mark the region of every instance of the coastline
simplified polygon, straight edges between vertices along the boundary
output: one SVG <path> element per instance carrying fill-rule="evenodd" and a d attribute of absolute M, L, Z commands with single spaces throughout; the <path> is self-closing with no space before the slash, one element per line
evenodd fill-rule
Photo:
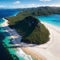
<path fill-rule="evenodd" d="M 16 41 L 17 38 L 19 39 L 23 38 L 20 35 L 18 35 L 18 33 L 15 30 L 11 29 L 8 27 L 8 20 L 5 19 L 4 17 L 3 20 L 6 20 L 1 24 L 2 27 L 5 27 L 4 29 L 5 29 L 6 32 L 11 35 L 9 36 L 9 39 L 13 39 L 12 43 L 13 42 L 13 45 L 17 44 L 19 41 Z M 28 58 L 29 56 L 23 52 L 22 49 L 16 48 L 17 50 L 16 49 L 14 55 L 16 55 L 18 57 L 16 54 L 17 52 L 19 52 L 19 50 L 20 50 L 21 52 L 20 51 L 21 55 L 19 57 L 21 57 L 22 56 L 23 60 L 25 55 L 26 55 L 26 58 L 25 59 L 27 58 L 29 60 Z M 8 49 L 11 55 L 12 53 L 11 51 L 14 51 L 14 49 L 12 49 L 10 50 L 10 49 Z M 9 45 L 7 43 L 5 43 L 5 41 L 4 42 L 5 44 L 7 44 L 7 47 L 9 47 Z M 30 59 L 32 60 L 31 58 Z M 14 33 L 13 33 L 14 32 Z M 17 36 L 17 37 L 16 37 Z M 18 37 L 19 37 L 19 38 Z M 23 53 L 23 54 L 22 53 Z"/>
<path fill-rule="evenodd" d="M 60 60 L 60 28 L 57 27 L 53 25 L 48 23 L 42 22 L 42 24 L 44 24 L 49 31 L 50 33 L 50 39 L 47 43 L 39 45 L 34 47 L 30 47 L 30 49 L 34 51 L 40 55 L 41 54 L 43 56 L 48 60 Z"/>
<path fill-rule="evenodd" d="M 12 37 L 13 40 L 12 41 L 14 46 L 18 46 L 20 42 L 21 41 L 16 41 L 17 38 L 21 40 L 22 38 L 22 36 L 18 35 L 18 33 L 14 30 L 8 27 L 8 20 L 4 18 L 2 19 L 5 20 L 4 23 L 1 24 L 2 27 L 5 27 L 5 31 L 9 33 L 10 35 L 10 40 Z M 18 58 L 22 57 L 24 59 L 22 60 L 27 60 L 25 59 L 30 60 L 28 59 L 32 60 L 33 60 L 31 56 L 27 54 L 19 47 L 17 48 L 16 49 L 16 53 L 15 54 Z M 13 34 L 13 32 L 14 32 L 14 33 Z M 7 43 L 7 45 L 8 45 L 8 44 Z M 10 50 L 10 49 L 9 48 L 9 50 Z M 10 52 L 10 54 L 11 54 L 11 53 Z M 19 56 L 18 57 L 18 55 L 19 55 Z"/>
<path fill-rule="evenodd" d="M 43 23 L 48 29 L 50 32 L 50 40 L 52 42 L 48 45 L 47 50 L 49 51 L 55 56 L 56 60 L 60 60 L 60 27 L 55 26 L 51 24 L 45 23 Z"/>
<path fill-rule="evenodd" d="M 34 60 L 46 60 L 46 58 L 40 54 L 39 54 L 29 48 L 33 48 L 31 47 L 22 47 L 21 49 L 27 54 L 31 55 L 33 59 Z"/>
<path fill-rule="evenodd" d="M 41 46 L 39 46 L 45 48 L 45 49 L 49 47 L 49 45 L 51 45 L 54 39 L 54 38 L 56 38 L 56 37 L 53 37 L 54 34 L 54 31 L 59 35 L 60 32 L 60 27 L 58 27 L 51 24 L 50 23 L 44 22 L 41 21 L 42 24 L 44 24 L 45 26 L 49 31 L 50 35 L 49 35 L 49 41 L 46 43 L 45 44 L 41 44 Z M 52 31 L 52 30 L 54 30 Z M 58 37 L 58 36 L 57 37 Z"/>
<path fill-rule="evenodd" d="M 44 44 L 33 46 L 35 47 L 29 47 L 31 46 L 27 47 L 24 47 L 22 48 L 26 53 L 31 54 L 33 52 L 36 52 L 34 53 L 39 54 L 37 55 L 44 58 L 41 60 L 60 60 L 60 28 L 58 28 L 58 27 L 48 23 L 42 22 L 41 23 L 45 25 L 45 27 L 49 30 L 50 34 L 49 38 L 50 36 L 50 38 L 48 42 Z M 31 53 L 28 52 L 29 50 L 32 51 Z"/>
<path fill-rule="evenodd" d="M 54 49 L 56 49 L 60 48 L 59 46 L 60 42 L 59 40 L 60 36 L 60 28 L 57 27 L 51 24 L 50 24 L 43 22 L 42 22 L 46 27 L 49 31 L 50 33 L 50 39 L 47 43 L 40 45 L 32 47 L 30 47 L 22 48 L 23 51 L 25 51 L 25 53 L 29 54 L 32 56 L 31 53 L 32 53 L 34 58 L 34 55 L 37 56 L 36 54 L 38 54 L 38 56 L 39 56 L 43 58 L 42 60 L 59 60 L 60 58 L 59 59 L 60 55 L 58 54 L 59 52 Z M 17 49 L 20 50 L 20 48 Z M 4 26 L 3 23 L 2 25 Z M 35 52 L 35 54 L 34 53 L 33 52 Z M 15 42 L 16 42 L 16 41 L 15 40 Z M 16 44 L 15 43 L 15 45 L 16 45 Z M 56 48 L 56 46 L 57 46 L 57 47 Z M 57 55 L 56 56 L 56 54 L 57 54 Z M 35 58 L 36 58 L 37 57 L 35 57 Z M 38 58 L 39 58 L 40 57 L 38 57 Z M 29 52 L 30 52 L 30 53 L 29 53 Z"/>
<path fill-rule="evenodd" d="M 8 22 L 9 21 L 4 18 L 1 18 L 5 21 L 0 25 L 3 27 L 5 27 L 9 25 Z"/>

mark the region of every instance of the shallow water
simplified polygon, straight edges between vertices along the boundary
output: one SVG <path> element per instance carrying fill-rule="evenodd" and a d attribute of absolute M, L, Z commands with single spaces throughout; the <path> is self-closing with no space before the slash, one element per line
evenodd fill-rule
<path fill-rule="evenodd" d="M 20 11 L 18 10 L 8 10 L 10 9 L 5 10 L 7 9 L 3 10 L 1 8 L 0 13 L 0 60 L 12 60 L 12 58 L 10 57 L 5 49 L 6 48 L 9 50 L 10 54 L 16 54 L 16 50 L 8 47 L 11 47 L 11 44 L 9 44 L 10 42 L 9 34 L 6 32 L 5 32 L 3 27 L 1 27 L 1 24 L 5 21 L 1 18 L 5 17 L 14 16 Z M 23 57 L 18 58 L 21 60 L 24 60 Z"/>
<path fill-rule="evenodd" d="M 60 15 L 56 14 L 52 15 L 46 16 L 37 16 L 37 18 L 41 21 L 49 23 L 54 25 L 60 27 Z"/>

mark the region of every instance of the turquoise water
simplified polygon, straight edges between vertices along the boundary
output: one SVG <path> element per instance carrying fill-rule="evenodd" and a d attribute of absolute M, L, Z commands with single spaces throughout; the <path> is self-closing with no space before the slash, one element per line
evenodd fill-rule
<path fill-rule="evenodd" d="M 0 19 L 0 24 L 4 22 L 4 20 Z"/>
<path fill-rule="evenodd" d="M 5 21 L 1 18 L 5 17 L 14 16 L 18 13 L 19 13 L 19 10 L 12 10 L 6 9 L 8 10 L 0 10 L 0 56 L 0 60 L 10 60 L 8 55 L 6 54 L 5 49 L 6 48 L 7 48 L 11 55 L 16 55 L 16 49 L 12 48 L 9 47 L 12 47 L 12 44 L 10 44 L 10 40 L 11 40 L 8 33 L 6 31 L 5 33 L 4 27 L 1 26 L 1 24 Z M 19 60 L 24 60 L 24 57 L 19 57 L 17 56 Z M 1 37 L 2 33 L 4 35 L 4 39 L 3 37 L 2 35 Z M 16 60 L 15 57 L 14 60 Z"/>
<path fill-rule="evenodd" d="M 60 15 L 55 14 L 55 15 L 43 16 L 37 16 L 37 18 L 41 21 L 49 23 L 54 25 L 60 27 Z"/>
<path fill-rule="evenodd" d="M 9 48 L 12 47 L 12 44 L 10 44 L 10 39 L 11 41 L 9 34 L 8 33 L 4 31 L 4 26 L 3 29 L 0 25 L 0 32 L 3 32 L 3 34 L 5 37 L 6 38 L 2 41 L 3 43 L 2 42 L 3 46 L 7 48 L 11 55 L 16 55 L 17 56 L 19 60 L 24 60 L 24 58 L 22 57 L 18 57 L 16 54 L 16 52 L 17 50 L 13 48 Z M 0 23 L 2 24 L 4 22 L 3 18 L 2 21 Z M 14 56 L 13 58 L 15 59 Z M 0 45 L 0 47 L 1 47 L 1 46 Z M 1 57 L 1 59 L 2 59 L 2 58 Z"/>

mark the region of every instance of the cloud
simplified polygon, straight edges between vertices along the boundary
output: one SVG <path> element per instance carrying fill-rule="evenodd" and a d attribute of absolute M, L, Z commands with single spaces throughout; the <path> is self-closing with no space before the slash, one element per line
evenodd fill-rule
<path fill-rule="evenodd" d="M 53 4 L 49 5 L 39 4 L 21 4 L 17 5 L 13 5 L 12 8 L 30 8 L 35 7 L 46 6 L 56 7 L 60 7 L 60 4 Z"/>
<path fill-rule="evenodd" d="M 60 4 L 58 3 L 53 4 L 49 5 L 49 6 L 54 7 L 60 7 Z"/>
<path fill-rule="evenodd" d="M 19 3 L 21 4 L 13 4 L 6 6 L 8 5 L 0 5 L 0 8 L 15 8 L 13 9 L 20 8 L 29 8 L 34 7 L 47 6 L 56 7 L 60 7 L 60 4 L 59 3 L 51 4 L 52 5 L 48 4 L 25 4 Z"/>
<path fill-rule="evenodd" d="M 37 4 L 25 4 L 24 7 L 26 6 L 27 8 L 32 7 L 37 7 L 41 5 Z"/>
<path fill-rule="evenodd" d="M 52 0 L 38 0 L 44 2 L 48 2 Z"/>
<path fill-rule="evenodd" d="M 4 8 L 5 6 L 4 5 L 0 5 L 0 8 Z"/>
<path fill-rule="evenodd" d="M 18 5 L 14 5 L 11 7 L 16 8 L 28 8 L 35 7 L 39 7 L 41 5 L 37 4 L 20 4 Z"/>
<path fill-rule="evenodd" d="M 13 4 L 20 4 L 22 2 L 18 1 L 14 1 L 16 2 L 13 2 Z"/>

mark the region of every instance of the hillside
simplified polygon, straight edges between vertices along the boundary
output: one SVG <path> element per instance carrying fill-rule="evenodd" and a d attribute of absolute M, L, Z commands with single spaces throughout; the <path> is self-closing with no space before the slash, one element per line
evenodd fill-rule
<path fill-rule="evenodd" d="M 40 23 L 40 21 L 36 18 L 30 15 L 31 14 L 26 14 L 26 16 L 23 12 L 22 14 L 19 15 L 19 13 L 17 16 L 8 18 L 9 19 L 9 23 L 11 28 L 15 28 L 19 34 L 23 36 L 23 37 L 22 41 L 28 43 L 39 44 L 46 43 L 49 39 L 49 32 L 45 27 L 44 25 Z"/>
<path fill-rule="evenodd" d="M 41 7 L 33 8 L 29 8 L 25 9 L 25 12 L 28 12 L 33 15 L 36 16 L 48 15 L 55 14 L 60 14 L 60 7 L 50 7 L 46 6 L 48 7 Z"/>
<path fill-rule="evenodd" d="M 9 17 L 8 19 L 10 19 L 10 25 L 14 25 L 17 20 L 19 20 L 19 21 L 24 19 L 25 17 L 30 16 L 40 16 L 45 15 L 43 16 L 47 15 L 45 16 L 49 15 L 54 14 L 60 14 L 60 7 L 38 7 L 36 8 L 32 8 L 22 9 L 22 12 L 18 13 L 17 15 L 13 17 Z"/>

